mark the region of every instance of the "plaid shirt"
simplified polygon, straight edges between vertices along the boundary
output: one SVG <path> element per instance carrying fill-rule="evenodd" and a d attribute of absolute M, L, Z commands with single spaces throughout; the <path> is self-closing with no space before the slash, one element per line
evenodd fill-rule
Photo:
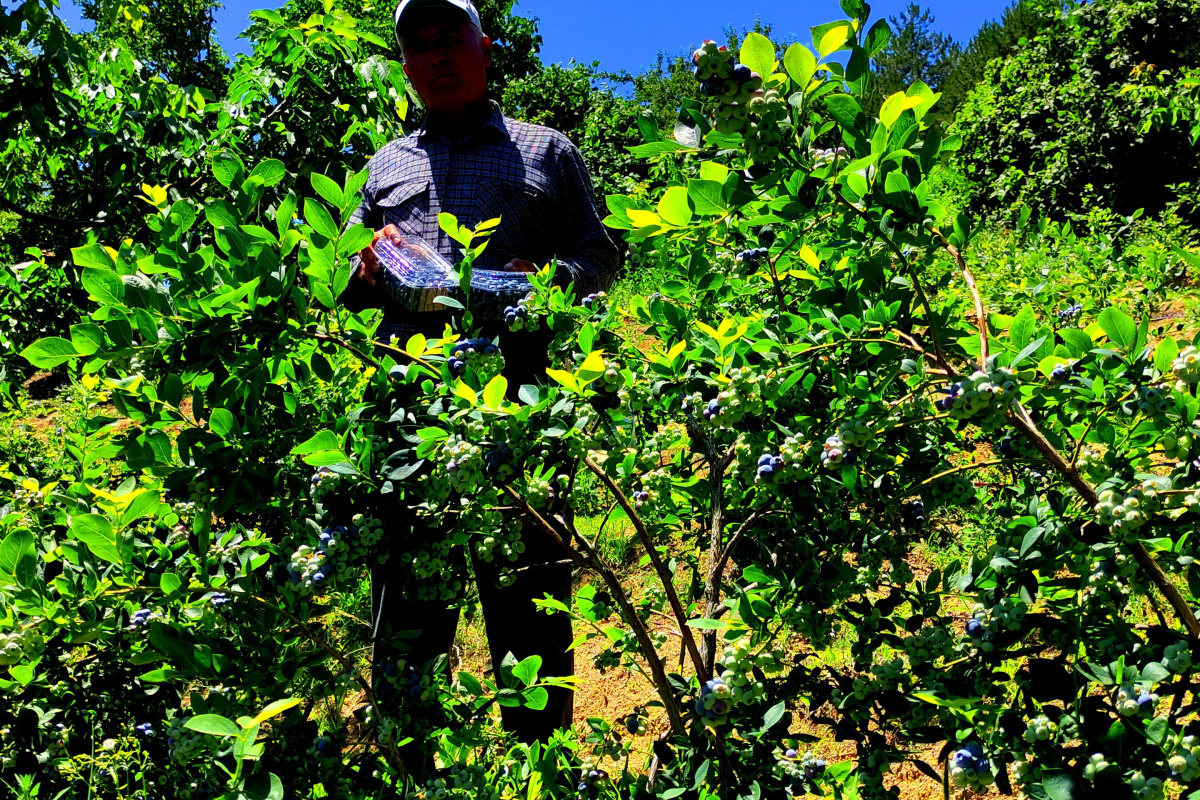
<path fill-rule="evenodd" d="M 503 116 L 495 102 L 481 125 L 462 140 L 454 143 L 428 122 L 416 133 L 383 146 L 369 163 L 369 177 L 363 189 L 361 204 L 349 224 L 363 223 L 376 230 L 393 223 L 402 234 L 421 238 L 454 264 L 461 260 L 461 247 L 439 229 L 438 213 L 448 212 L 469 228 L 499 216 L 501 221 L 475 265 L 482 269 L 501 270 L 511 259 L 524 259 L 541 266 L 557 258 L 556 278 L 561 285 L 574 281 L 577 295 L 609 288 L 619 268 L 619 252 L 600 221 L 591 180 L 579 151 L 563 134 L 546 127 L 520 122 Z M 355 256 L 355 273 L 339 301 L 352 311 L 382 306 L 385 314 L 378 337 L 398 336 L 402 340 L 415 333 L 441 334 L 448 312 L 409 313 L 390 309 L 382 293 L 358 279 Z"/>

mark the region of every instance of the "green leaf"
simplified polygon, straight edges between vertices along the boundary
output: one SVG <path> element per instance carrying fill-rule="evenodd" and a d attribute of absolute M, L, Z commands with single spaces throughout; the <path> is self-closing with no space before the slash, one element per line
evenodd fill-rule
<path fill-rule="evenodd" d="M 688 179 L 687 195 L 695 209 L 695 213 L 708 216 L 720 215 L 726 211 L 726 206 L 723 199 L 721 184 L 714 181 L 706 180 Z"/>
<path fill-rule="evenodd" d="M 686 227 L 692 219 L 692 211 L 688 203 L 688 189 L 677 186 L 667 189 L 660 201 L 658 207 L 658 212 L 661 218 L 668 223 L 677 227 Z"/>
<path fill-rule="evenodd" d="M 859 117 L 863 112 L 857 100 L 850 94 L 837 93 L 829 95 L 825 98 L 825 104 L 831 116 L 843 129 L 854 131 Z"/>
<path fill-rule="evenodd" d="M 35 537 L 28 529 L 16 529 L 7 535 L 0 545 L 0 574 L 12 576 L 17 583 L 23 586 L 28 584 L 34 575 L 27 574 L 31 566 L 36 573 L 35 546 Z"/>
<path fill-rule="evenodd" d="M 85 268 L 82 273 L 81 282 L 85 290 L 87 290 L 91 299 L 106 305 L 112 305 L 119 304 L 124 294 L 124 285 L 119 276 L 113 272 L 105 269 Z"/>
<path fill-rule="evenodd" d="M 790 78 L 800 90 L 804 90 L 810 82 L 816 70 L 817 60 L 813 53 L 806 47 L 798 43 L 794 43 L 786 51 L 784 57 L 784 66 Z"/>
<path fill-rule="evenodd" d="M 289 698 L 275 701 L 269 704 L 260 711 L 253 719 L 253 724 L 257 725 L 282 713 L 298 705 L 303 702 L 302 698 Z"/>
<path fill-rule="evenodd" d="M 357 254 L 371 244 L 374 236 L 374 232 L 362 224 L 358 224 L 344 232 L 338 243 L 337 250 L 338 255 Z"/>
<path fill-rule="evenodd" d="M 693 619 L 687 622 L 688 627 L 703 630 L 723 630 L 729 627 L 727 621 L 705 618 Z"/>
<path fill-rule="evenodd" d="M 316 452 L 341 449 L 341 443 L 336 434 L 328 430 L 322 430 L 304 442 L 295 446 L 290 452 L 291 455 L 297 455 L 301 456 Z"/>
<path fill-rule="evenodd" d="M 864 40 L 864 48 L 869 56 L 873 57 L 879 54 L 887 45 L 891 38 L 892 34 L 890 28 L 885 20 L 880 19 L 870 28 Z"/>
<path fill-rule="evenodd" d="M 1111 342 L 1128 353 L 1135 346 L 1137 337 L 1137 327 L 1132 317 L 1114 305 L 1102 311 L 1098 318 L 1098 323 Z"/>
<path fill-rule="evenodd" d="M 240 223 L 240 218 L 233 206 L 225 200 L 217 198 L 209 201 L 206 205 L 204 211 L 206 219 L 215 230 L 226 228 L 237 229 Z"/>
<path fill-rule="evenodd" d="M 321 174 L 313 173 L 310 177 L 314 190 L 332 206 L 340 211 L 342 207 L 346 205 L 346 198 L 341 188 L 335 181 Z"/>
<path fill-rule="evenodd" d="M 215 714 L 202 714 L 190 718 L 184 723 L 184 727 L 204 734 L 222 737 L 234 737 L 239 735 L 239 728 L 234 722 L 225 717 Z"/>
<path fill-rule="evenodd" d="M 1077 359 L 1090 352 L 1094 345 L 1093 341 L 1084 331 L 1072 328 L 1060 330 L 1059 334 L 1070 351 L 1072 357 Z"/>
<path fill-rule="evenodd" d="M 537 681 L 538 674 L 543 662 L 541 656 L 536 655 L 532 655 L 519 662 L 512 670 L 513 677 L 521 681 L 525 686 L 529 686 Z"/>
<path fill-rule="evenodd" d="M 105 337 L 103 329 L 93 323 L 78 323 L 70 327 L 71 341 L 77 352 L 84 355 L 91 355 L 105 346 Z"/>
<path fill-rule="evenodd" d="M 1042 785 L 1051 800 L 1074 800 L 1081 796 L 1080 788 L 1075 779 L 1070 773 L 1059 772 L 1047 775 L 1043 778 Z"/>
<path fill-rule="evenodd" d="M 759 33 L 752 31 L 746 35 L 739 52 L 740 61 L 754 72 L 758 73 L 764 80 L 774 73 L 777 65 L 774 46 L 768 38 Z"/>
<path fill-rule="evenodd" d="M 83 247 L 72 248 L 71 252 L 76 265 L 85 268 L 95 268 L 112 271 L 116 269 L 116 263 L 106 249 L 97 242 Z"/>
<path fill-rule="evenodd" d="M 212 164 L 213 174 L 221 184 L 227 188 L 242 182 L 241 176 L 245 174 L 244 164 L 238 155 L 228 150 L 224 150 L 213 157 Z"/>
<path fill-rule="evenodd" d="M 522 693 L 523 705 L 533 710 L 544 710 L 548 703 L 548 693 L 546 689 L 542 687 L 537 687 L 526 690 Z"/>
<path fill-rule="evenodd" d="M 338 228 L 329 212 L 322 203 L 310 197 L 305 200 L 304 215 L 308 224 L 318 233 L 332 241 L 338 239 Z"/>
<path fill-rule="evenodd" d="M 265 186 L 273 186 L 279 183 L 287 174 L 286 168 L 282 162 L 276 159 L 268 159 L 257 164 L 249 175 L 250 179 L 256 179 Z"/>
<path fill-rule="evenodd" d="M 1179 356 L 1179 349 L 1177 344 L 1172 338 L 1169 337 L 1162 339 L 1155 349 L 1154 354 L 1154 367 L 1164 374 L 1172 371 L 1174 360 Z"/>
<path fill-rule="evenodd" d="M 503 375 L 497 375 L 491 379 L 483 391 L 483 401 L 486 407 L 495 409 L 499 407 L 504 401 L 508 386 L 508 381 Z"/>
<path fill-rule="evenodd" d="M 1037 323 L 1035 313 L 1031 305 L 1026 304 L 1014 318 L 1009 328 L 1009 338 L 1014 351 L 1025 347 L 1033 337 L 1036 331 Z"/>
<path fill-rule="evenodd" d="M 786 711 L 786 703 L 783 701 L 780 702 L 768 710 L 764 716 L 763 730 L 769 729 L 779 722 L 783 717 Z"/>
<path fill-rule="evenodd" d="M 231 412 L 223 408 L 219 408 L 212 411 L 209 420 L 209 428 L 218 436 L 223 439 L 227 438 L 230 433 L 237 429 L 237 423 L 235 418 Z"/>
<path fill-rule="evenodd" d="M 826 58 L 843 47 L 851 34 L 852 27 L 848 24 L 843 23 L 836 25 L 821 33 L 818 44 L 818 51 L 822 59 Z"/>
<path fill-rule="evenodd" d="M 178 590 L 182 585 L 182 580 L 177 574 L 168 572 L 163 574 L 160 578 L 160 589 L 164 594 L 169 595 Z"/>
<path fill-rule="evenodd" d="M 72 518 L 69 534 L 85 544 L 98 559 L 118 564 L 123 563 L 120 551 L 116 542 L 116 534 L 110 521 L 104 516 L 97 514 L 87 514 Z"/>
<path fill-rule="evenodd" d="M 59 337 L 49 337 L 37 341 L 25 348 L 20 355 L 34 366 L 40 369 L 51 369 L 81 355 L 70 341 Z"/>
<path fill-rule="evenodd" d="M 284 800 L 284 789 L 281 779 L 273 773 L 257 773 L 247 778 L 245 788 L 242 792 L 239 800 Z"/>

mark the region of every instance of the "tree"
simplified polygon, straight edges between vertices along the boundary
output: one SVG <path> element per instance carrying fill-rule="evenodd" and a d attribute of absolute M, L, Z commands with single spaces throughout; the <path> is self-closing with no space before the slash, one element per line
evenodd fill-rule
<path fill-rule="evenodd" d="M 959 162 L 970 183 L 970 202 L 975 213 L 1013 218 L 1023 206 L 1059 219 L 1099 206 L 1127 215 L 1141 208 L 1152 214 L 1182 201 L 1181 216 L 1194 218 L 1196 185 L 1200 177 L 1188 125 L 1145 126 L 1147 116 L 1156 112 L 1161 102 L 1124 88 L 1200 66 L 1200 40 L 1192 34 L 1194 21 L 1200 13 L 1200 0 L 1099 0 L 1044 17 L 1038 33 L 1010 57 L 989 61 L 981 81 L 958 109 L 953 129 L 963 136 Z M 1162 85 L 1167 92 L 1175 91 L 1174 78 Z"/>
<path fill-rule="evenodd" d="M 949 36 L 933 29 L 934 17 L 932 13 L 911 2 L 907 9 L 898 16 L 888 18 L 892 34 L 886 48 L 874 58 L 875 78 L 875 90 L 872 97 L 872 105 L 877 106 L 887 97 L 898 91 L 903 91 L 917 81 L 922 81 L 935 91 L 939 90 L 954 69 L 961 55 L 961 47 Z"/>
<path fill-rule="evenodd" d="M 104 49 L 118 39 L 124 39 L 135 57 L 171 82 L 182 86 L 195 85 L 217 92 L 224 88 L 228 74 L 227 57 L 218 42 L 212 13 L 223 6 L 216 0 L 151 0 L 149 5 L 124 3 L 119 0 L 81 0 L 82 15 L 95 23 L 95 30 L 88 36 L 99 49 Z"/>
<path fill-rule="evenodd" d="M 1046 19 L 1048 4 L 1017 0 L 1005 9 L 999 22 L 992 20 L 985 22 L 960 55 L 940 88 L 943 95 L 939 102 L 936 112 L 941 119 L 952 119 L 971 89 L 982 80 L 987 64 L 994 59 L 1007 57 L 1016 51 L 1022 39 L 1033 36 Z"/>

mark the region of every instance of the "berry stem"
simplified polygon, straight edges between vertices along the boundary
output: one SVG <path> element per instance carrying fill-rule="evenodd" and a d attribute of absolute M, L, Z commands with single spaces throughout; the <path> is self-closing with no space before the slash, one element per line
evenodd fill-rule
<path fill-rule="evenodd" d="M 643 655 L 650 669 L 652 680 L 667 712 L 672 731 L 680 734 L 684 729 L 683 718 L 662 662 L 643 622 L 637 614 L 622 585 L 611 568 L 605 563 L 582 535 L 572 526 L 568 528 L 563 520 L 555 517 L 556 526 L 535 510 L 509 485 L 502 488 L 540 527 L 553 536 L 576 563 L 590 568 L 599 574 L 621 610 L 623 618 L 633 631 Z M 578 543 L 583 553 L 571 546 L 572 539 Z"/>
<path fill-rule="evenodd" d="M 612 479 L 594 462 L 589 458 L 585 458 L 584 463 L 606 486 L 632 522 L 643 544 L 663 587 L 670 605 L 680 629 L 681 636 L 698 675 L 703 674 L 704 663 L 702 659 L 691 630 L 687 625 L 688 617 L 680 601 L 673 582 L 673 577 L 663 561 L 645 523 L 628 499 Z"/>

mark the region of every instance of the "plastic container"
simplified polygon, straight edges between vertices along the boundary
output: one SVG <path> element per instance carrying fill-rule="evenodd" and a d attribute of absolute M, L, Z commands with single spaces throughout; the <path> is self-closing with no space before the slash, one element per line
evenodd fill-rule
<path fill-rule="evenodd" d="M 423 240 L 405 237 L 399 245 L 383 237 L 373 246 L 382 270 L 383 285 L 392 303 L 404 311 L 419 312 L 443 310 L 445 306 L 434 302 L 437 297 L 446 296 L 466 305 L 466 297 L 459 286 L 454 266 Z M 517 305 L 532 289 L 527 275 L 522 273 L 474 269 L 471 280 L 471 309 L 474 314 L 491 319 L 503 319 L 505 307 Z"/>

